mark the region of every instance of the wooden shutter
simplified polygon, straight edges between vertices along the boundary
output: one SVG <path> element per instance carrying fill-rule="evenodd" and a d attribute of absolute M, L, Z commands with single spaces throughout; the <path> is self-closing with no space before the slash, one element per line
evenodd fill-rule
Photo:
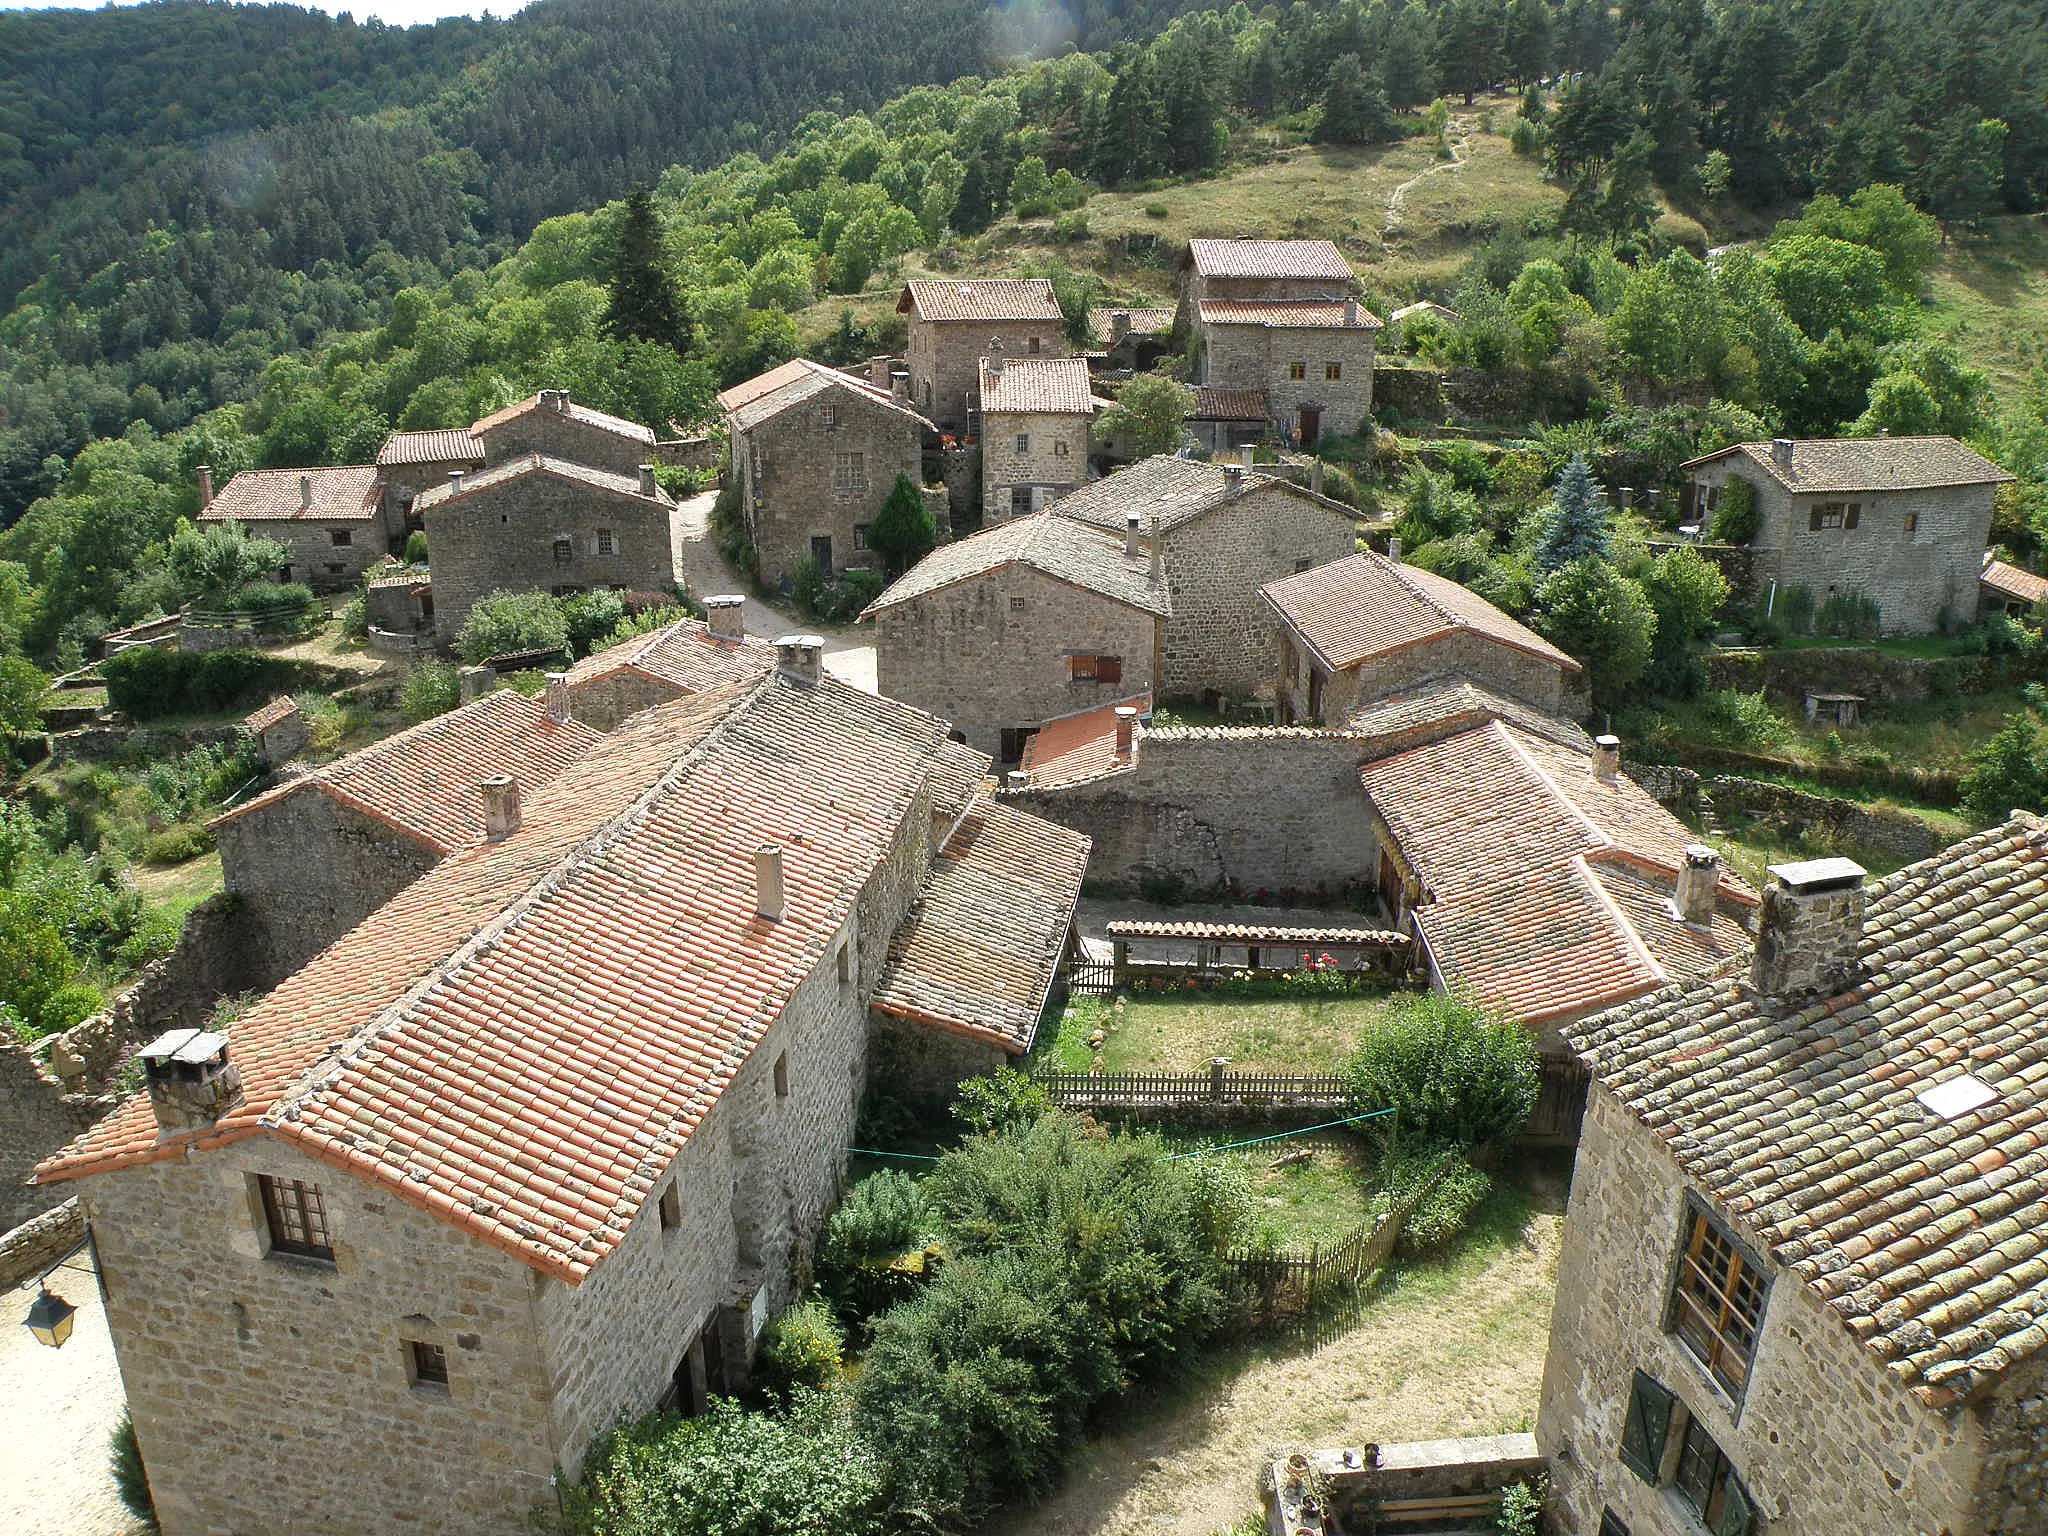
<path fill-rule="evenodd" d="M 1745 1490 L 1733 1476 L 1728 1476 L 1725 1483 L 1726 1497 L 1721 1518 L 1716 1528 L 1716 1536 L 1752 1536 L 1755 1524 L 1754 1508 Z"/>
<path fill-rule="evenodd" d="M 1096 680 L 1105 683 L 1121 683 L 1121 658 L 1114 656 L 1101 656 L 1096 659 Z"/>
<path fill-rule="evenodd" d="M 1854 529 L 1858 526 L 1860 519 L 1860 503 L 1851 503 L 1846 506 L 1843 525 L 1845 530 Z"/>
<path fill-rule="evenodd" d="M 1823 514 L 1819 505 L 1815 505 L 1810 512 L 1809 531 L 1821 531 L 1823 524 Z"/>
<path fill-rule="evenodd" d="M 1670 1390 L 1638 1370 L 1634 1376 L 1619 1454 L 1623 1464 L 1653 1486 L 1658 1483 L 1671 1421 L 1674 1398 Z"/>
<path fill-rule="evenodd" d="M 1603 1508 L 1598 1536 L 1631 1536 L 1630 1530 L 1626 1523 L 1609 1508 Z"/>

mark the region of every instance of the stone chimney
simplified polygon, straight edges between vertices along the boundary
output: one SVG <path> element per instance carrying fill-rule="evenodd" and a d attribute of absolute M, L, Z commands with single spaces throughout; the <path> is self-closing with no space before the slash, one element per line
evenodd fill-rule
<path fill-rule="evenodd" d="M 571 700 L 567 674 L 563 672 L 551 672 L 546 674 L 545 702 L 548 719 L 557 724 L 567 723 L 571 718 Z"/>
<path fill-rule="evenodd" d="M 876 355 L 867 359 L 867 370 L 868 382 L 873 386 L 879 388 L 889 387 L 893 377 L 893 359 L 887 355 Z"/>
<path fill-rule="evenodd" d="M 709 595 L 705 600 L 709 634 L 722 639 L 738 641 L 745 638 L 744 596 L 736 594 Z"/>
<path fill-rule="evenodd" d="M 494 690 L 498 677 L 492 667 L 479 665 L 461 668 L 458 673 L 460 703 L 466 704 Z"/>
<path fill-rule="evenodd" d="M 1602 735 L 1594 738 L 1594 752 L 1591 771 L 1595 778 L 1602 781 L 1612 781 L 1620 771 L 1621 761 L 1621 744 L 1619 738 L 1612 735 Z"/>
<path fill-rule="evenodd" d="M 638 472 L 638 491 L 642 497 L 654 497 L 657 493 L 657 485 L 655 475 L 655 465 L 644 463 L 637 466 Z"/>
<path fill-rule="evenodd" d="M 521 813 L 519 782 L 514 775 L 500 774 L 482 780 L 479 787 L 482 799 L 487 841 L 501 841 L 520 829 Z"/>
<path fill-rule="evenodd" d="M 1246 471 L 1243 465 L 1227 464 L 1222 466 L 1227 494 L 1233 497 L 1240 495 L 1245 491 Z"/>
<path fill-rule="evenodd" d="M 1865 909 L 1864 868 L 1850 859 L 1836 857 L 1771 866 L 1760 912 L 1752 978 L 1756 990 L 1767 998 L 1789 1002 L 1836 992 L 1860 973 L 1859 955 Z"/>
<path fill-rule="evenodd" d="M 930 810 L 930 836 L 932 856 L 936 861 L 953 828 L 953 815 L 945 806 L 935 804 Z"/>
<path fill-rule="evenodd" d="M 1030 786 L 1030 777 L 1027 771 L 1020 769 L 1007 771 L 1004 777 L 1004 786 L 1007 792 L 1014 793 L 1026 791 Z"/>
<path fill-rule="evenodd" d="M 1361 316 L 1360 305 L 1355 297 L 1347 297 L 1344 302 L 1344 326 L 1349 327 L 1357 327 L 1361 322 Z"/>
<path fill-rule="evenodd" d="M 199 496 L 199 503 L 202 510 L 209 507 L 213 503 L 215 493 L 211 466 L 199 464 L 196 468 Z"/>
<path fill-rule="evenodd" d="M 310 509 L 312 505 L 312 476 L 302 473 L 299 477 L 299 505 L 302 510 Z"/>
<path fill-rule="evenodd" d="M 1132 317 L 1128 310 L 1119 309 L 1111 313 L 1111 346 L 1123 341 L 1130 335 L 1132 327 Z"/>
<path fill-rule="evenodd" d="M 570 407 L 570 396 L 566 390 L 540 390 L 540 403 L 546 408 L 560 414 L 567 414 Z"/>
<path fill-rule="evenodd" d="M 1116 706 L 1115 711 L 1115 755 L 1120 760 L 1130 759 L 1134 751 L 1139 711 L 1134 706 Z"/>
<path fill-rule="evenodd" d="M 1772 457 L 1778 467 L 1790 471 L 1794 466 L 1794 440 L 1787 438 L 1773 438 L 1771 445 Z"/>
<path fill-rule="evenodd" d="M 1004 350 L 1002 340 L 998 337 L 990 340 L 984 362 L 984 366 L 988 374 L 994 377 L 1000 377 L 1003 371 L 1004 361 Z"/>
<path fill-rule="evenodd" d="M 1324 473 L 1324 464 L 1321 458 L 1313 460 L 1310 468 L 1309 487 L 1312 494 L 1320 495 L 1323 491 Z"/>
<path fill-rule="evenodd" d="M 449 472 L 450 495 L 459 495 L 463 488 L 464 471 L 459 470 L 453 470 Z"/>
<path fill-rule="evenodd" d="M 1124 545 L 1124 552 L 1127 559 L 1136 559 L 1141 553 L 1140 543 L 1141 518 L 1139 513 L 1134 511 L 1127 514 Z"/>
<path fill-rule="evenodd" d="M 1387 557 L 1390 563 L 1399 566 L 1402 562 L 1402 540 L 1398 535 L 1389 536 Z"/>
<path fill-rule="evenodd" d="M 243 1087 L 239 1070 L 229 1059 L 226 1035 L 192 1028 L 178 1028 L 160 1035 L 138 1053 L 143 1065 L 147 1090 L 160 1135 L 177 1135 L 206 1129 L 243 1100 Z"/>
<path fill-rule="evenodd" d="M 1680 921 L 1695 927 L 1708 927 L 1714 914 L 1721 871 L 1720 857 L 1710 846 L 1696 842 L 1685 847 L 1672 901 L 1672 911 Z"/>
<path fill-rule="evenodd" d="M 792 680 L 806 684 L 817 684 L 822 674 L 823 638 L 814 634 L 789 634 L 775 641 L 779 654 L 778 667 L 782 674 Z"/>
<path fill-rule="evenodd" d="M 786 906 L 783 847 L 779 844 L 765 843 L 757 847 L 755 854 L 756 916 L 765 920 L 779 922 L 784 917 Z"/>
<path fill-rule="evenodd" d="M 906 369 L 891 372 L 887 381 L 890 389 L 892 401 L 897 405 L 906 407 L 910 404 L 909 393 L 909 375 Z"/>

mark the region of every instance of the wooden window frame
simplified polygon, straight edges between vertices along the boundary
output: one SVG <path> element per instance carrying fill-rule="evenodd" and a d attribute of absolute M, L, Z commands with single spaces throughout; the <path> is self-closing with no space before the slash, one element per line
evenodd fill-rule
<path fill-rule="evenodd" d="M 1030 447 L 1031 439 L 1029 433 L 1018 433 L 1014 435 L 1013 451 L 1020 455 L 1027 455 L 1031 451 Z"/>
<path fill-rule="evenodd" d="M 258 1189 L 272 1254 L 333 1264 L 335 1256 L 321 1186 L 303 1181 L 258 1174 Z"/>
<path fill-rule="evenodd" d="M 1290 362 L 1288 366 L 1288 380 L 1293 381 L 1306 381 L 1306 362 Z"/>
<path fill-rule="evenodd" d="M 864 451 L 846 451 L 835 454 L 831 473 L 833 494 L 844 496 L 862 495 L 868 488 Z"/>
<path fill-rule="evenodd" d="M 1688 1199 L 1676 1272 L 1672 1280 L 1666 1327 L 1730 1397 L 1739 1400 L 1747 1388 L 1768 1307 L 1771 1283 L 1768 1269 L 1701 1203 Z"/>
<path fill-rule="evenodd" d="M 1122 679 L 1121 656 L 1078 653 L 1068 656 L 1070 681 L 1076 683 L 1120 683 Z"/>
<path fill-rule="evenodd" d="M 1855 502 L 1824 502 L 1814 504 L 1809 511 L 1809 531 L 1852 531 L 1860 526 L 1861 503 Z"/>
<path fill-rule="evenodd" d="M 353 543 L 352 530 L 331 528 L 328 530 L 330 537 L 330 548 L 350 548 Z"/>
<path fill-rule="evenodd" d="M 595 534 L 595 549 L 598 556 L 615 557 L 618 553 L 618 548 L 615 530 L 608 528 L 598 528 Z"/>
<path fill-rule="evenodd" d="M 1027 610 L 1027 599 L 1022 595 L 1014 594 L 1009 597 L 1009 612 L 1023 612 Z"/>
<path fill-rule="evenodd" d="M 1918 525 L 1918 511 L 1908 511 L 1903 515 L 1902 524 L 1903 532 L 1908 535 L 1916 534 Z"/>
<path fill-rule="evenodd" d="M 1053 445 L 1053 457 L 1070 457 L 1070 444 L 1063 438 L 1055 438 Z"/>
<path fill-rule="evenodd" d="M 1725 1453 L 1697 1417 L 1688 1415 L 1672 1480 L 1673 1490 L 1714 1536 L 1752 1536 L 1755 1526 L 1755 1507 Z"/>
<path fill-rule="evenodd" d="M 553 563 L 558 566 L 571 565 L 574 560 L 574 551 L 573 538 L 559 538 L 552 541 Z"/>
<path fill-rule="evenodd" d="M 1327 361 L 1325 365 L 1324 377 L 1326 382 L 1340 381 L 1342 377 L 1342 363 L 1338 361 Z"/>
<path fill-rule="evenodd" d="M 1652 1486 L 1659 1486 L 1676 1403 L 1675 1393 L 1638 1369 L 1633 1376 L 1617 1453 L 1624 1466 Z"/>
<path fill-rule="evenodd" d="M 406 1354 L 408 1382 L 414 1389 L 445 1394 L 449 1389 L 449 1370 L 446 1350 L 444 1346 L 417 1339 L 406 1339 Z"/>
<path fill-rule="evenodd" d="M 1630 1528 L 1611 1508 L 1603 1507 L 1597 1536 L 1631 1536 Z"/>
<path fill-rule="evenodd" d="M 831 402 L 826 402 L 820 406 L 820 417 L 822 426 L 828 431 L 836 431 L 839 425 L 836 404 Z"/>

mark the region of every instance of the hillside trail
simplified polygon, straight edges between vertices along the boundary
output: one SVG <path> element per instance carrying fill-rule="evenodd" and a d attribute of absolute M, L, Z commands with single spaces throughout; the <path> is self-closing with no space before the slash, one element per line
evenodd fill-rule
<path fill-rule="evenodd" d="M 1471 113 L 1454 113 L 1447 128 L 1446 139 L 1451 158 L 1447 160 L 1434 160 L 1428 168 L 1398 185 L 1389 195 L 1383 229 L 1383 236 L 1392 236 L 1400 230 L 1403 210 L 1409 191 L 1435 175 L 1461 170 L 1470 156 L 1470 138 L 1476 127 L 1476 119 Z"/>

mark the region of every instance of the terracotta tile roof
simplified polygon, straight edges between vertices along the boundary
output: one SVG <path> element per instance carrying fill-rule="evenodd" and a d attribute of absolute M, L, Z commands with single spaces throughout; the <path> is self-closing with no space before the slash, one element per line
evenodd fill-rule
<path fill-rule="evenodd" d="M 1400 323 L 1419 314 L 1427 315 L 1455 323 L 1462 318 L 1459 312 L 1435 301 L 1423 300 L 1399 307 L 1392 311 L 1389 317 L 1390 323 Z"/>
<path fill-rule="evenodd" d="M 377 455 L 376 462 L 380 468 L 427 464 L 454 463 L 482 464 L 484 457 L 482 446 L 468 428 L 455 429 L 395 432 L 388 437 Z"/>
<path fill-rule="evenodd" d="M 1339 329 L 1376 330 L 1382 328 L 1382 322 L 1354 301 L 1250 300 L 1202 300 L 1199 306 L 1199 318 L 1204 325 L 1237 325 L 1281 329 Z"/>
<path fill-rule="evenodd" d="M 666 627 L 598 651 L 571 666 L 567 675 L 571 694 L 595 681 L 629 670 L 676 688 L 680 694 L 696 694 L 757 678 L 776 666 L 779 652 L 773 643 L 752 635 L 736 641 L 715 637 L 703 621 L 684 618 Z"/>
<path fill-rule="evenodd" d="M 571 419 L 620 437 L 651 446 L 657 439 L 652 429 L 610 414 L 570 401 L 566 413 Z M 553 409 L 543 404 L 541 393 L 502 409 L 474 423 L 470 430 L 474 436 L 481 438 L 493 430 L 536 411 Z"/>
<path fill-rule="evenodd" d="M 1228 504 L 1254 494 L 1275 490 L 1311 501 L 1356 523 L 1361 516 L 1355 509 L 1276 477 L 1253 471 L 1246 472 L 1241 489 L 1234 488 L 1225 467 L 1170 455 L 1159 455 L 1087 484 L 1054 503 L 1049 510 L 1056 515 L 1122 534 L 1128 514 L 1136 511 L 1148 532 L 1156 516 L 1160 528 L 1169 531 Z"/>
<path fill-rule="evenodd" d="M 1547 714 L 1536 707 L 1458 675 L 1451 673 L 1357 704 L 1342 725 L 1345 730 L 1365 738 L 1387 737 L 1432 726 L 1447 726 L 1462 730 L 1489 720 L 1502 720 L 1532 734 L 1544 736 L 1581 752 L 1591 752 L 1591 740 L 1577 724 Z"/>
<path fill-rule="evenodd" d="M 1579 664 L 1548 641 L 1459 584 L 1413 566 L 1396 563 L 1374 552 L 1364 552 L 1270 582 L 1259 589 L 1267 604 L 1331 671 L 1338 671 L 1460 633 L 1469 633 L 1555 664 L 1568 673 L 1581 671 Z"/>
<path fill-rule="evenodd" d="M 1118 756 L 1115 748 L 1117 707 L 1135 707 L 1141 716 L 1152 712 L 1152 697 L 1147 693 L 1048 721 L 1026 742 L 1019 765 L 1033 789 L 1064 788 L 1132 768 L 1134 758 Z"/>
<path fill-rule="evenodd" d="M 458 488 L 452 480 L 428 488 L 415 497 L 414 512 L 422 513 L 535 473 L 582 485 L 609 494 L 673 506 L 673 500 L 657 487 L 652 498 L 641 496 L 638 478 L 539 454 L 527 454 L 464 476 Z"/>
<path fill-rule="evenodd" d="M 1012 520 L 936 548 L 867 607 L 862 618 L 964 581 L 1013 565 L 1024 565 L 1069 584 L 1159 616 L 1170 616 L 1170 600 L 1165 586 L 1151 583 L 1149 553 L 1142 550 L 1135 558 L 1125 555 L 1123 539 L 1044 512 Z"/>
<path fill-rule="evenodd" d="M 1113 336 L 1113 316 L 1120 312 L 1128 314 L 1131 334 L 1135 336 L 1157 335 L 1171 330 L 1176 317 L 1175 308 L 1103 304 L 1090 310 L 1090 334 L 1098 347 L 1109 347 Z"/>
<path fill-rule="evenodd" d="M 1269 396 L 1265 390 L 1211 386 L 1195 387 L 1196 407 L 1190 419 L 1233 421 L 1267 421 L 1270 416 Z"/>
<path fill-rule="evenodd" d="M 969 804 L 978 796 L 992 787 L 990 755 L 949 739 L 938 746 L 928 782 L 936 805 L 944 808 L 956 819 L 964 814 Z"/>
<path fill-rule="evenodd" d="M 1979 578 L 1982 584 L 2005 598 L 2032 605 L 2048 597 L 2048 579 L 1998 560 L 1988 560 Z"/>
<path fill-rule="evenodd" d="M 444 854 L 481 841 L 485 834 L 479 785 L 483 778 L 505 773 L 519 778 L 524 796 L 577 761 L 601 736 L 585 724 L 549 720 L 544 701 L 501 688 L 448 713 L 423 722 L 273 788 L 213 820 L 213 827 L 235 820 L 294 795 L 319 792 Z"/>
<path fill-rule="evenodd" d="M 982 279 L 974 280 L 918 280 L 907 283 L 897 307 L 899 313 L 913 313 L 922 320 L 937 322 L 1061 322 L 1062 316 L 1050 282 L 1046 279 Z"/>
<path fill-rule="evenodd" d="M 1334 244 L 1327 240 L 1274 240 L 1223 238 L 1191 239 L 1187 259 L 1197 273 L 1206 277 L 1241 278 L 1326 279 L 1348 283 L 1353 277 L 1352 269 Z"/>
<path fill-rule="evenodd" d="M 406 568 L 373 579 L 367 583 L 368 588 L 375 589 L 422 586 L 431 586 L 431 571 L 423 568 Z"/>
<path fill-rule="evenodd" d="M 1172 940 L 1208 940 L 1222 942 L 1285 945 L 1408 945 L 1409 937 L 1396 931 L 1366 928 L 1329 928 L 1274 926 L 1196 921 L 1174 922 L 1129 921 L 1121 920 L 1106 924 L 1106 932 L 1112 937 Z"/>
<path fill-rule="evenodd" d="M 372 519 L 377 515 L 379 474 L 375 466 L 242 471 L 231 478 L 198 517 L 200 522 L 304 520 L 332 522 Z"/>
<path fill-rule="evenodd" d="M 1070 931 L 1092 840 L 1067 828 L 985 798 L 973 803 L 945 846 L 915 908 L 895 936 L 873 1005 L 880 1012 L 945 1028 L 1020 1054 L 1030 1049 Z"/>
<path fill-rule="evenodd" d="M 2011 482 L 2015 476 L 1952 438 L 1950 436 L 1795 440 L 1789 469 L 1777 462 L 1769 442 L 1743 443 L 1687 462 L 1679 467 L 1688 470 L 1737 453 L 1789 491 L 1801 494 L 1837 494 L 1940 488 Z"/>
<path fill-rule="evenodd" d="M 1657 1136 L 1681 1166 L 1882 1361 L 1895 1381 L 1938 1408 L 1998 1381 L 2048 1344 L 2048 970 L 2048 832 L 2036 816 L 2022 815 L 1870 885 L 1860 953 L 1865 977 L 1839 994 L 1785 1014 L 1764 1006 L 1740 971 L 1697 981 L 1571 1026 L 1564 1033 L 1608 1091 Z M 1985 1106 L 1943 1119 L 1915 1096 L 1968 1071 L 1996 1093 Z"/>
<path fill-rule="evenodd" d="M 279 695 L 246 717 L 242 723 L 243 728 L 253 734 L 259 734 L 270 729 L 300 713 L 297 703 L 289 696 Z"/>
<path fill-rule="evenodd" d="M 887 409 L 934 431 L 931 423 L 906 404 L 897 402 L 889 390 L 878 388 L 867 381 L 807 359 L 796 359 L 720 394 L 719 404 L 740 431 L 749 431 L 803 403 L 821 397 L 836 388 L 847 391 L 867 403 Z"/>
<path fill-rule="evenodd" d="M 981 402 L 984 413 L 1093 415 L 1096 405 L 1091 389 L 1087 363 L 1083 358 L 1024 358 L 1008 359 L 999 374 L 990 370 L 984 358 L 981 374 Z"/>
<path fill-rule="evenodd" d="M 1639 995 L 1737 953 L 1744 941 L 1742 929 L 1724 910 L 1703 941 L 1679 924 L 1651 922 L 1644 908 L 1670 893 L 1691 833 L 1623 774 L 1606 781 L 1592 776 L 1590 755 L 1495 720 L 1455 736 L 1367 764 L 1360 772 L 1364 788 L 1425 891 L 1415 922 L 1429 952 L 1446 978 L 1533 1027 Z M 1724 871 L 1720 886 L 1722 905 L 1753 906 L 1757 898 L 1739 878 Z"/>
<path fill-rule="evenodd" d="M 615 1248 L 680 1146 L 694 1133 L 837 932 L 919 801 L 945 740 L 943 721 L 830 679 L 802 686 L 776 673 L 748 686 L 671 702 L 630 720 L 531 797 L 520 832 L 448 858 L 240 1018 L 229 1032 L 246 1099 L 210 1132 L 159 1146 L 148 1103 L 132 1099 L 39 1172 L 44 1180 L 74 1177 L 260 1133 L 282 1137 L 574 1285 Z M 754 914 L 754 854 L 764 841 L 786 848 L 786 916 L 772 923 Z"/>

